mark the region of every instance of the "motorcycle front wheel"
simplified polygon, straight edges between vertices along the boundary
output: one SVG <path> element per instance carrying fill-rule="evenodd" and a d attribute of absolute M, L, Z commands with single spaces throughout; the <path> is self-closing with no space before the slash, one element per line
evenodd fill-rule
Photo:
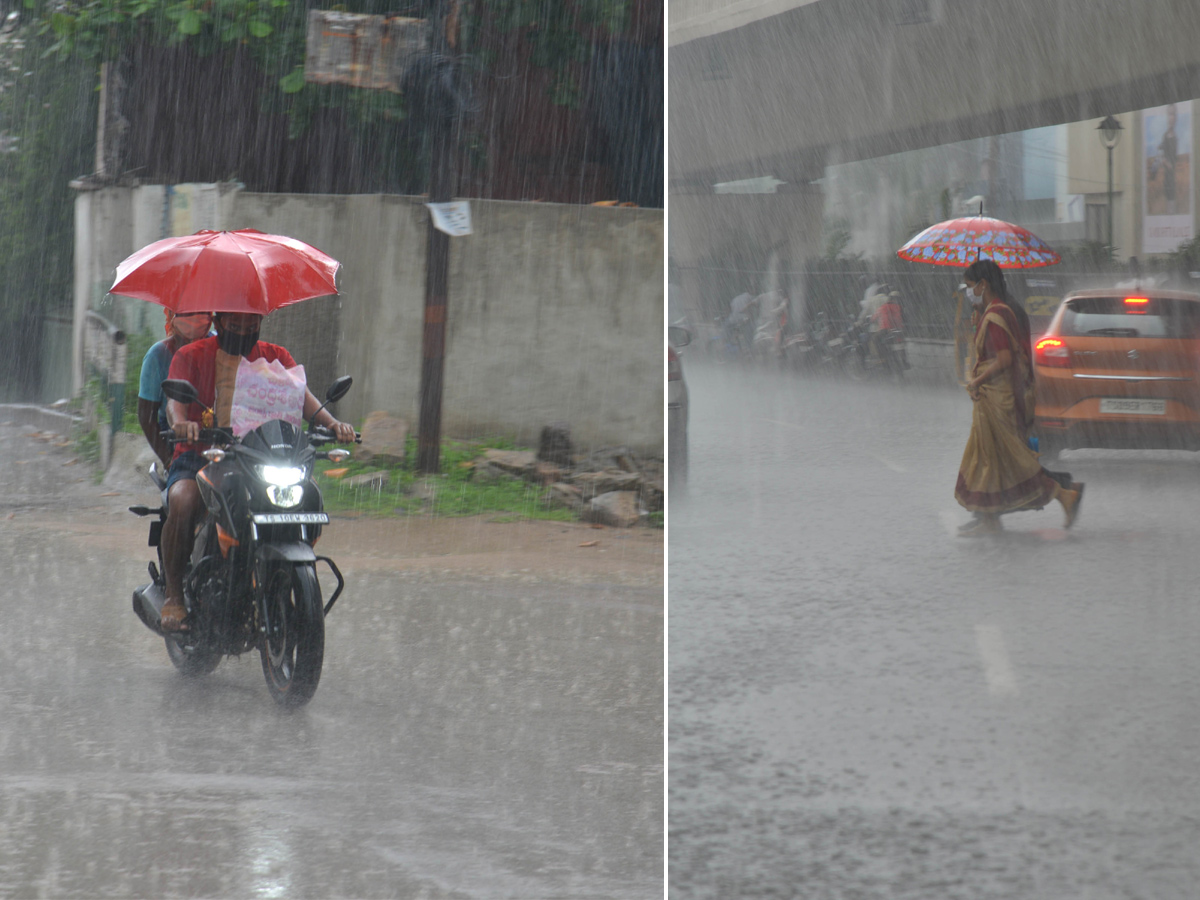
<path fill-rule="evenodd" d="M 324 634 L 324 615 L 319 586 L 313 565 L 282 565 L 272 569 L 265 586 L 263 609 L 264 617 L 264 632 L 260 650 L 263 672 L 272 698 L 284 708 L 296 708 L 308 702 L 316 692 L 322 671 Z"/>

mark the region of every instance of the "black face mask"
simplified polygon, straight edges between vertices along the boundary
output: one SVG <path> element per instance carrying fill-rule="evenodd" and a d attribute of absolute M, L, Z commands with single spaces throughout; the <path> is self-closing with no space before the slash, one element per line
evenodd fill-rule
<path fill-rule="evenodd" d="M 228 354 L 247 356 L 258 342 L 259 330 L 257 329 L 251 333 L 243 335 L 226 330 L 219 331 L 217 337 L 219 349 Z"/>

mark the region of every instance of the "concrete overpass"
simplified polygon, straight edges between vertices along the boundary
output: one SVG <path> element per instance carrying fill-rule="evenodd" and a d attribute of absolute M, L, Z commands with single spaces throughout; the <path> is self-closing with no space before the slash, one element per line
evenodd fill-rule
<path fill-rule="evenodd" d="M 822 222 L 819 180 L 827 164 L 877 157 L 906 150 L 1085 119 L 1200 97 L 1200 2 L 1196 0 L 740 0 L 669 0 L 669 136 L 670 248 L 684 265 L 734 239 L 797 262 L 816 251 Z M 765 176 L 785 182 L 776 194 L 714 195 L 713 184 Z"/>

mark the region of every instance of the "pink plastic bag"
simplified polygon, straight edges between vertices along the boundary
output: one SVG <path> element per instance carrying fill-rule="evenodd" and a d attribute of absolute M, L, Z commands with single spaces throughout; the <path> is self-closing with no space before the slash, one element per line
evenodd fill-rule
<path fill-rule="evenodd" d="M 239 362 L 232 401 L 230 421 L 233 434 L 239 438 L 268 421 L 280 419 L 302 428 L 306 383 L 304 368 L 301 364 L 289 369 L 279 362 L 260 359 L 250 362 L 243 358 Z"/>

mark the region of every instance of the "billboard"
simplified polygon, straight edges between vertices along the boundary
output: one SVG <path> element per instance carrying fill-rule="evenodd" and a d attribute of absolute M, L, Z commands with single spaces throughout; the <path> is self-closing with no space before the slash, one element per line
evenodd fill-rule
<path fill-rule="evenodd" d="M 1143 251 L 1147 253 L 1167 253 L 1194 238 L 1194 218 L 1192 204 L 1191 169 L 1192 119 L 1191 100 L 1145 110 L 1143 114 Z"/>

